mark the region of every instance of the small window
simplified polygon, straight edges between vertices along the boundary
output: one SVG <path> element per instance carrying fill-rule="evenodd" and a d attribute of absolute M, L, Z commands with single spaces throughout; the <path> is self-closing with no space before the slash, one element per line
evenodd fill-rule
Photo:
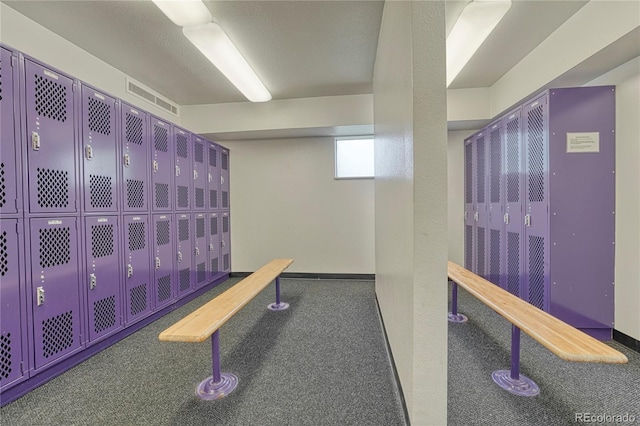
<path fill-rule="evenodd" d="M 335 155 L 336 161 L 335 178 L 339 179 L 352 178 L 374 178 L 374 141 L 373 137 L 369 136 L 365 137 L 335 138 Z"/>

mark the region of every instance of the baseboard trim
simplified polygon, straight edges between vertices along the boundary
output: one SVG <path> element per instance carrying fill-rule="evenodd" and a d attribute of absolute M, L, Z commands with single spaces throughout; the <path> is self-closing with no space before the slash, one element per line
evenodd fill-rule
<path fill-rule="evenodd" d="M 329 273 L 303 273 L 283 272 L 280 276 L 283 278 L 306 279 L 321 280 L 321 279 L 328 280 L 362 280 L 371 281 L 375 280 L 375 274 L 351 274 Z M 243 278 L 248 276 L 253 272 L 232 272 L 229 278 Z"/>
<path fill-rule="evenodd" d="M 613 329 L 613 340 L 614 340 L 631 349 L 635 351 L 640 353 L 640 341 L 617 330 Z"/>

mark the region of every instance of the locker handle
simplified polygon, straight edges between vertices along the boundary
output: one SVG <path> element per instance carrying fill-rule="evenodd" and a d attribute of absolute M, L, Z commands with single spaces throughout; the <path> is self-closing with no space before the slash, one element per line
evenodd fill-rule
<path fill-rule="evenodd" d="M 200 254 L 199 248 L 197 246 L 195 249 L 195 255 L 197 258 Z"/>
<path fill-rule="evenodd" d="M 176 176 L 180 176 L 180 167 L 176 165 L 175 168 L 175 170 Z"/>
<path fill-rule="evenodd" d="M 532 215 L 529 214 L 525 215 L 524 220 L 525 226 L 530 227 L 531 225 L 531 216 Z"/>
<path fill-rule="evenodd" d="M 39 287 L 37 287 L 37 305 L 40 306 L 45 303 L 45 291 L 43 287 L 41 286 Z"/>
<path fill-rule="evenodd" d="M 222 186 L 223 183 L 224 185 L 224 176 L 221 176 L 220 181 Z"/>
<path fill-rule="evenodd" d="M 153 170 L 154 172 L 158 172 L 159 168 L 159 166 L 157 160 L 154 160 L 153 163 Z"/>
<path fill-rule="evenodd" d="M 212 175 L 210 172 L 208 175 L 208 182 L 211 183 L 213 179 Z"/>
<path fill-rule="evenodd" d="M 503 220 L 505 224 L 509 224 L 509 213 L 505 213 L 504 216 Z"/>
<path fill-rule="evenodd" d="M 177 257 L 178 262 L 181 262 L 183 257 L 181 252 L 179 251 L 178 250 Z"/>
<path fill-rule="evenodd" d="M 197 170 L 194 170 L 193 173 L 194 180 L 197 180 L 198 176 L 198 174 Z"/>
<path fill-rule="evenodd" d="M 97 284 L 97 279 L 95 274 L 93 273 L 92 273 L 89 275 L 90 279 L 90 290 L 92 290 L 96 288 Z"/>
<path fill-rule="evenodd" d="M 129 279 L 133 274 L 133 268 L 131 264 L 128 264 L 127 267 L 127 275 Z"/>
<path fill-rule="evenodd" d="M 32 131 L 32 148 L 34 151 L 38 151 L 40 148 L 40 138 L 38 133 L 34 131 L 33 133 Z"/>
<path fill-rule="evenodd" d="M 226 247 L 226 242 L 223 240 L 221 240 L 221 247 Z"/>
<path fill-rule="evenodd" d="M 124 165 L 125 167 L 129 167 L 130 165 L 130 157 L 128 153 L 124 154 Z"/>
<path fill-rule="evenodd" d="M 464 213 L 464 219 L 467 220 L 468 218 L 468 213 L 466 210 Z"/>
<path fill-rule="evenodd" d="M 214 251 L 214 245 L 215 244 L 211 243 L 209 245 L 209 251 L 212 252 Z"/>
<path fill-rule="evenodd" d="M 155 268 L 158 269 L 159 269 L 161 265 L 161 261 L 159 257 L 156 257 L 155 262 Z"/>
<path fill-rule="evenodd" d="M 479 212 L 475 212 L 474 215 L 474 220 L 477 221 L 479 220 Z"/>
<path fill-rule="evenodd" d="M 89 145 L 88 144 L 85 148 L 85 155 L 87 159 L 87 160 L 91 160 L 93 158 L 93 154 L 92 147 Z"/>

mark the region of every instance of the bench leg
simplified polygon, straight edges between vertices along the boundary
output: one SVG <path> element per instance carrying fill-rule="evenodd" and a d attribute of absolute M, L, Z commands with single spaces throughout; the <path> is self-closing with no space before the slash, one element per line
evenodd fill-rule
<path fill-rule="evenodd" d="M 461 323 L 465 322 L 469 319 L 466 316 L 457 312 L 457 283 L 452 281 L 452 309 L 448 316 L 448 322 Z"/>
<path fill-rule="evenodd" d="M 204 380 L 197 386 L 196 391 L 197 396 L 205 400 L 211 400 L 220 399 L 232 392 L 236 387 L 238 383 L 238 379 L 233 373 L 220 373 L 220 356 L 219 333 L 219 329 L 211 335 L 212 345 L 212 353 L 213 375 Z"/>
<path fill-rule="evenodd" d="M 289 307 L 289 303 L 281 302 L 280 297 L 280 278 L 279 276 L 275 278 L 276 296 L 276 302 L 268 305 L 268 309 L 272 310 L 273 311 L 278 311 L 287 309 Z"/>
<path fill-rule="evenodd" d="M 540 390 L 536 383 L 529 378 L 520 374 L 520 329 L 512 324 L 512 337 L 511 360 L 511 370 L 500 370 L 492 372 L 492 378 L 496 384 L 513 394 L 520 396 L 535 396 L 539 394 Z"/>

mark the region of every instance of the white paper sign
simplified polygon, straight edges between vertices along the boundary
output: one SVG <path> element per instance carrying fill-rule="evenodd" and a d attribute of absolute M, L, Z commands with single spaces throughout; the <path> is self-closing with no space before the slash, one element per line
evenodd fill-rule
<path fill-rule="evenodd" d="M 567 143 L 566 148 L 567 153 L 595 153 L 599 152 L 599 132 L 571 133 L 568 132 L 566 138 Z"/>

